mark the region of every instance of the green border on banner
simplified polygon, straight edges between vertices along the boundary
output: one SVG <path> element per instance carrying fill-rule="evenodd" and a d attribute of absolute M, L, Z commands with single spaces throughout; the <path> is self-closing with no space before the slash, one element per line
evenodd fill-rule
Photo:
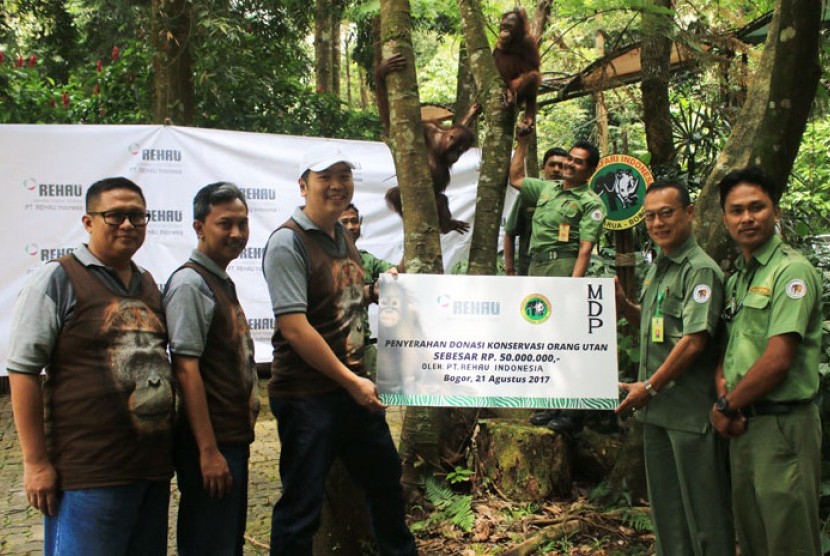
<path fill-rule="evenodd" d="M 449 396 L 427 395 L 391 394 L 385 393 L 378 396 L 384 404 L 396 406 L 468 407 L 528 408 L 533 409 L 558 408 L 565 409 L 612 410 L 619 405 L 618 399 L 600 398 L 546 398 L 524 397 Z"/>

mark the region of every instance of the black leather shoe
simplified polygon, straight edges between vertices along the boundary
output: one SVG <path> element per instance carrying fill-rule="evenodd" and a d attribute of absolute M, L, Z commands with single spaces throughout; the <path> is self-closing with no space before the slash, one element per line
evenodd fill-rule
<path fill-rule="evenodd" d="M 532 425 L 539 426 L 544 426 L 550 421 L 558 416 L 560 412 L 559 410 L 552 409 L 550 410 L 543 410 L 537 411 L 530 417 L 529 421 Z"/>
<path fill-rule="evenodd" d="M 566 414 L 561 414 L 547 422 L 545 426 L 550 430 L 564 434 L 571 435 L 580 432 L 583 427 L 582 419 Z"/>

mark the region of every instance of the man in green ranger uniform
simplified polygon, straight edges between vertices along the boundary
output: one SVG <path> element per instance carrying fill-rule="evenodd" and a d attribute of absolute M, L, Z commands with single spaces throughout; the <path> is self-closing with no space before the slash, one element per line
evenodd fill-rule
<path fill-rule="evenodd" d="M 562 183 L 525 177 L 524 163 L 530 135 L 518 133 L 517 144 L 510 166 L 510 184 L 520 192 L 519 199 L 527 205 L 536 207 L 533 218 L 529 253 L 531 260 L 528 275 L 533 276 L 566 277 L 583 277 L 587 270 L 593 248 L 600 235 L 606 212 L 603 201 L 590 188 L 587 182 L 597 166 L 599 159 L 598 149 L 588 141 L 577 141 L 570 150 L 568 157 L 562 168 Z M 534 415 L 530 421 L 535 424 L 544 424 L 553 430 L 566 433 L 582 430 L 582 415 L 576 412 L 543 411 Z"/>
<path fill-rule="evenodd" d="M 686 187 L 670 181 L 654 183 L 646 193 L 644 208 L 646 227 L 650 237 L 661 251 L 648 270 L 638 305 L 628 299 L 618 281 L 616 291 L 618 312 L 631 322 L 640 324 L 640 365 L 638 382 L 619 385 L 628 394 L 615 412 L 633 411 L 643 425 L 646 474 L 658 555 L 735 555 L 735 544 L 729 505 L 726 446 L 710 426 L 709 412 L 715 399 L 714 377 L 718 358 L 716 350 L 712 350 L 723 303 L 723 272 L 697 243 L 692 233 L 693 208 Z"/>
<path fill-rule="evenodd" d="M 374 286 L 380 274 L 396 266 L 391 263 L 376 257 L 367 251 L 359 249 L 361 264 L 365 272 L 364 277 L 364 282 L 368 287 L 367 298 L 373 302 L 377 302 L 374 292 L 376 291 Z M 365 341 L 364 363 L 369 376 L 374 382 L 377 368 L 377 350 L 375 344 L 377 340 L 371 338 L 371 333 L 368 312 L 368 308 L 364 305 L 362 319 L 362 325 Z M 361 235 L 362 218 L 356 206 L 350 203 L 340 216 L 340 222 L 350 234 L 355 244 Z"/>
<path fill-rule="evenodd" d="M 741 250 L 736 273 L 727 280 L 725 318 L 727 329 L 727 345 L 715 378 L 719 398 L 711 410 L 711 421 L 719 433 L 730 440 L 732 492 L 737 534 L 742 555 L 821 555 L 819 509 L 821 424 L 814 400 L 819 384 L 819 359 L 822 324 L 820 278 L 814 266 L 777 236 L 774 229 L 781 212 L 778 205 L 783 188 L 758 169 L 733 170 L 718 184 L 725 228 Z"/>
<path fill-rule="evenodd" d="M 535 205 L 528 205 L 519 197 L 515 201 L 504 226 L 503 250 L 505 265 L 505 274 L 510 275 L 516 275 L 518 270 L 518 275 L 527 275 L 530 262 L 528 254 L 528 250 L 532 227 L 532 218 L 535 211 Z M 544 153 L 541 171 L 545 180 L 560 180 L 562 176 L 562 169 L 568 157 L 568 152 L 560 147 L 553 147 Z M 519 237 L 518 268 L 515 259 L 515 238 Z"/>

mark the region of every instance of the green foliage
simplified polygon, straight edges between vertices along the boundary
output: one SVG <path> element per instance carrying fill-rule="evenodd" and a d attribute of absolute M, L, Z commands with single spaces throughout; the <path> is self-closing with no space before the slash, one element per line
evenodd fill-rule
<path fill-rule="evenodd" d="M 639 532 L 649 532 L 654 530 L 653 522 L 650 513 L 639 511 L 631 511 L 624 508 L 619 514 L 623 522 L 626 526 L 630 527 Z"/>
<path fill-rule="evenodd" d="M 472 496 L 456 494 L 450 489 L 442 485 L 433 477 L 428 477 L 425 484 L 427 497 L 436 510 L 424 521 L 412 524 L 412 531 L 416 532 L 438 523 L 447 522 L 465 532 L 471 531 L 474 524 L 475 516 L 471 507 Z"/>
<path fill-rule="evenodd" d="M 4 108 L 0 113 L 0 123 L 148 123 L 151 85 L 148 75 L 149 61 L 148 51 L 137 44 L 128 44 L 121 47 L 115 57 L 111 52 L 105 61 L 101 61 L 99 70 L 97 59 L 75 68 L 65 84 L 60 84 L 44 73 L 48 70 L 36 62 L 31 67 L 27 61 L 22 67 L 16 67 L 15 61 L 7 58 L 0 65 L 0 102 Z"/>
<path fill-rule="evenodd" d="M 809 123 L 802 138 L 798 156 L 795 161 L 787 193 L 782 199 L 781 203 L 784 218 L 789 220 L 792 230 L 799 236 L 814 235 L 830 231 L 830 115 L 825 115 Z"/>
<path fill-rule="evenodd" d="M 451 485 L 455 485 L 465 483 L 469 483 L 474 475 L 474 471 L 461 466 L 455 466 L 454 470 L 448 473 L 446 477 L 447 482 Z"/>

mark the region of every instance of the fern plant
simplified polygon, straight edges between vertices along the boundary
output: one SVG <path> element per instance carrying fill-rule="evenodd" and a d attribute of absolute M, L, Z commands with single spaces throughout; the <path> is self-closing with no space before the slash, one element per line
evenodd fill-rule
<path fill-rule="evenodd" d="M 442 521 L 448 521 L 465 532 L 471 531 L 473 527 L 475 518 L 472 508 L 472 496 L 456 494 L 433 477 L 428 477 L 426 481 L 426 491 L 427 497 L 436 509 L 428 521 L 432 523 Z"/>

